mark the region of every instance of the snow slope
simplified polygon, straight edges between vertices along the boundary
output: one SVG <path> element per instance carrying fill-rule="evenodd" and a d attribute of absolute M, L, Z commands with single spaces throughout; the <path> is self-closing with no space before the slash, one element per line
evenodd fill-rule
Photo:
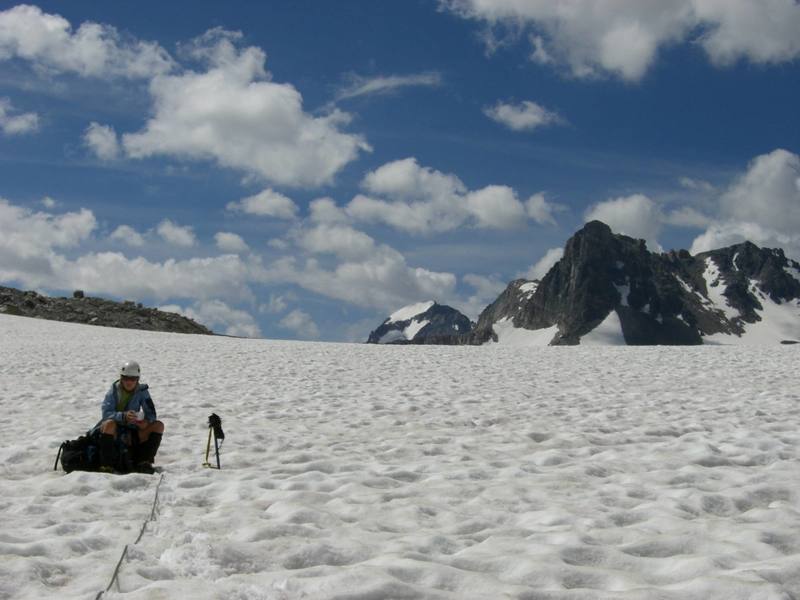
<path fill-rule="evenodd" d="M 125 331 L 0 315 L 0 401 L 5 431 L 0 449 L 0 599 L 94 598 L 108 583 L 124 546 L 130 544 L 129 557 L 120 566 L 119 585 L 103 598 L 160 599 L 496 599 L 788 599 L 800 595 L 800 398 L 796 373 L 798 347 L 482 347 L 380 346 L 266 341 Z M 167 433 L 158 461 L 166 468 L 155 516 L 138 544 L 133 544 L 152 507 L 157 476 L 52 472 L 58 442 L 76 436 L 97 420 L 100 402 L 121 360 L 139 358 Z M 221 472 L 201 468 L 210 412 L 221 415 L 226 433 Z"/>

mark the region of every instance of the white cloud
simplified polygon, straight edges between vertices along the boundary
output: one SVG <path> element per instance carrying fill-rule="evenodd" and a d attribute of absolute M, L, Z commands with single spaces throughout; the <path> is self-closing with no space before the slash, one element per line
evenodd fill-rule
<path fill-rule="evenodd" d="M 300 93 L 291 85 L 271 82 L 264 66 L 266 57 L 261 48 L 249 47 L 240 51 L 233 45 L 236 37 L 220 30 L 213 30 L 193 43 L 192 53 L 210 62 L 208 70 L 201 73 L 191 72 L 154 78 L 149 89 L 154 101 L 153 116 L 141 132 L 123 135 L 123 144 L 128 154 L 135 158 L 163 155 L 195 160 L 213 160 L 223 166 L 239 170 L 267 181 L 286 186 L 313 187 L 331 183 L 336 173 L 369 147 L 362 137 L 339 131 L 351 118 L 346 114 L 336 110 L 325 116 L 314 117 L 304 112 Z"/>
<path fill-rule="evenodd" d="M 309 205 L 309 218 L 311 222 L 327 224 L 345 224 L 350 220 L 345 211 L 335 203 L 333 199 L 326 197 L 313 200 Z"/>
<path fill-rule="evenodd" d="M 149 297 L 164 300 L 171 298 L 209 299 L 224 298 L 239 300 L 252 300 L 253 296 L 248 284 L 260 278 L 260 266 L 256 263 L 246 263 L 239 256 L 229 254 L 210 258 L 193 258 L 185 260 L 166 259 L 162 262 L 150 261 L 142 257 L 130 258 L 117 252 L 88 253 L 74 260 L 58 257 L 55 263 L 59 276 L 37 284 L 62 289 L 78 289 L 133 298 Z"/>
<path fill-rule="evenodd" d="M 0 129 L 6 135 L 21 135 L 36 132 L 39 127 L 39 116 L 35 113 L 26 113 L 14 115 L 10 114 L 14 110 L 10 100 L 6 98 L 0 98 Z"/>
<path fill-rule="evenodd" d="M 348 82 L 336 95 L 336 100 L 342 100 L 362 96 L 392 93 L 407 87 L 436 87 L 442 84 L 442 76 L 437 72 L 428 72 L 419 74 L 382 76 L 368 78 L 355 75 L 351 75 Z"/>
<path fill-rule="evenodd" d="M 190 247 L 196 245 L 196 239 L 191 226 L 180 226 L 165 218 L 157 227 L 156 232 L 168 243 L 176 246 L 185 247 Z"/>
<path fill-rule="evenodd" d="M 585 221 L 598 220 L 607 224 L 614 232 L 645 240 L 651 251 L 661 252 L 662 248 L 657 240 L 664 218 L 660 209 L 654 201 L 642 194 L 635 194 L 630 196 L 607 200 L 594 205 L 585 212 Z"/>
<path fill-rule="evenodd" d="M 547 201 L 544 193 L 540 192 L 531 196 L 526 202 L 525 206 L 528 216 L 538 223 L 542 225 L 546 224 L 555 225 L 556 223 L 553 213 L 566 210 L 565 206 L 560 204 Z"/>
<path fill-rule="evenodd" d="M 593 0 L 573 0 L 569 2 L 555 2 L 551 0 L 440 0 L 441 5 L 464 17 L 483 21 L 491 27 L 504 24 L 515 30 L 526 27 L 533 31 L 529 38 L 532 48 L 531 59 L 537 63 L 558 65 L 577 78 L 611 74 L 629 81 L 639 81 L 654 63 L 663 48 L 686 41 L 699 41 L 714 64 L 727 65 L 741 59 L 759 63 L 776 63 L 793 60 L 800 55 L 800 5 L 793 0 L 619 0 L 604 2 Z"/>
<path fill-rule="evenodd" d="M 298 207 L 290 198 L 271 189 L 267 189 L 257 194 L 243 199 L 237 202 L 228 203 L 226 207 L 228 210 L 242 212 L 253 215 L 291 220 L 295 219 L 298 211 Z"/>
<path fill-rule="evenodd" d="M 704 180 L 687 177 L 683 177 L 679 178 L 679 182 L 682 187 L 694 191 L 699 191 L 709 193 L 715 192 L 715 187 L 709 182 Z"/>
<path fill-rule="evenodd" d="M 782 149 L 778 149 L 770 153 L 759 156 L 752 161 L 746 173 L 734 182 L 730 188 L 722 195 L 720 205 L 722 217 L 727 220 L 756 223 L 779 232 L 789 234 L 800 231 L 800 156 Z"/>
<path fill-rule="evenodd" d="M 332 254 L 344 260 L 354 260 L 367 259 L 376 249 L 376 243 L 370 236 L 351 227 L 343 225 L 334 225 L 320 224 L 308 229 L 299 229 L 293 235 L 298 246 L 307 252 L 313 254 Z"/>
<path fill-rule="evenodd" d="M 506 186 L 492 185 L 470 192 L 457 176 L 420 166 L 413 157 L 388 163 L 363 177 L 362 186 L 366 191 L 384 198 L 361 195 L 355 196 L 345 208 L 347 215 L 358 221 L 384 223 L 402 231 L 426 234 L 434 232 L 450 231 L 466 224 L 481 228 L 507 229 L 521 226 L 526 218 L 526 210 L 513 189 Z"/>
<path fill-rule="evenodd" d="M 691 0 L 698 20 L 707 27 L 700 40 L 712 60 L 718 65 L 728 65 L 742 59 L 762 64 L 777 63 L 795 60 L 800 54 L 800 5 L 794 0 Z"/>
<path fill-rule="evenodd" d="M 84 143 L 99 159 L 107 161 L 114 160 L 120 156 L 121 150 L 117 134 L 111 126 L 103 125 L 93 121 L 87 128 L 84 133 L 83 139 Z"/>
<path fill-rule="evenodd" d="M 215 241 L 218 248 L 223 252 L 236 253 L 248 252 L 249 248 L 245 241 L 237 234 L 229 232 L 218 232 L 215 236 Z"/>
<path fill-rule="evenodd" d="M 427 167 L 421 167 L 415 158 L 407 158 L 387 163 L 366 175 L 362 182 L 362 186 L 366 191 L 377 194 L 390 196 L 408 200 L 426 200 L 462 194 L 467 191 L 466 187 L 456 175 L 442 173 Z"/>
<path fill-rule="evenodd" d="M 23 263 L 28 259 L 45 258 L 50 256 L 54 248 L 71 248 L 88 239 L 98 223 L 91 211 L 84 209 L 59 215 L 54 215 L 42 212 L 35 212 L 13 205 L 7 200 L 0 198 L 0 252 L 4 259 L 1 264 L 6 268 L 14 269 L 14 258 Z"/>
<path fill-rule="evenodd" d="M 108 238 L 114 241 L 118 241 L 126 244 L 132 247 L 142 247 L 145 242 L 144 237 L 134 229 L 127 225 L 119 225 Z"/>
<path fill-rule="evenodd" d="M 734 180 L 720 198 L 718 218 L 692 244 L 693 252 L 731 245 L 747 240 L 764 247 L 781 247 L 794 258 L 800 257 L 800 171 L 800 156 L 782 149 L 778 149 L 773 152 L 756 157 L 743 175 Z"/>
<path fill-rule="evenodd" d="M 693 241 L 690 251 L 693 254 L 721 248 L 749 241 L 763 248 L 773 248 L 778 247 L 784 249 L 786 255 L 796 260 L 800 260 L 800 234 L 782 233 L 755 223 L 743 222 L 732 222 L 717 222 L 709 226 L 707 230 Z"/>
<path fill-rule="evenodd" d="M 297 251 L 274 262 L 267 270 L 266 277 L 272 281 L 294 284 L 324 296 L 341 300 L 359 306 L 391 311 L 399 304 L 409 304 L 423 298 L 453 298 L 456 281 L 454 274 L 430 271 L 426 269 L 410 267 L 401 253 L 386 245 L 379 244 L 362 232 L 343 226 L 319 225 L 309 230 L 300 229 L 290 234 L 296 245 Z M 301 251 L 307 255 L 303 261 L 298 255 Z M 336 237 L 325 236 L 333 232 L 340 234 Z"/>
<path fill-rule="evenodd" d="M 292 332 L 303 338 L 310 339 L 316 339 L 320 337 L 320 333 L 318 327 L 310 315 L 300 309 L 295 309 L 279 321 L 279 326 Z"/>
<path fill-rule="evenodd" d="M 139 41 L 119 33 L 114 27 L 85 21 L 75 32 L 67 20 L 58 15 L 45 13 L 37 7 L 28 5 L 19 5 L 0 13 L 0 60 L 19 59 L 29 61 L 40 70 L 58 73 L 72 73 L 86 77 L 106 77 L 147 78 L 170 71 L 174 66 L 174 62 L 166 51 L 156 43 Z"/>
<path fill-rule="evenodd" d="M 556 113 L 548 110 L 536 103 L 527 100 L 517 104 L 504 103 L 500 101 L 493 106 L 484 108 L 484 114 L 495 121 L 515 131 L 529 131 L 546 126 L 564 123 L 563 119 Z"/>
<path fill-rule="evenodd" d="M 267 273 L 258 260 L 253 258 L 245 262 L 237 255 L 226 255 L 210 258 L 193 258 L 186 260 L 167 259 L 162 262 L 154 262 L 141 257 L 129 258 L 118 252 L 87 253 L 71 259 L 62 252 L 67 249 L 74 252 L 83 243 L 89 241 L 98 224 L 93 213 L 87 209 L 58 215 L 32 211 L 14 205 L 0 198 L 0 281 L 14 281 L 28 288 L 83 289 L 89 292 L 132 298 L 189 298 L 195 300 L 222 298 L 253 301 L 253 295 L 248 283 L 266 281 Z"/>
<path fill-rule="evenodd" d="M 702 228 L 706 227 L 712 222 L 711 218 L 691 207 L 684 207 L 670 211 L 665 215 L 663 222 L 670 225 L 693 228 Z"/>
<path fill-rule="evenodd" d="M 280 313 L 286 310 L 288 306 L 287 298 L 282 295 L 270 294 L 269 301 L 259 307 L 260 312 L 273 313 Z"/>
<path fill-rule="evenodd" d="M 44 207 L 51 210 L 57 207 L 59 203 L 51 197 L 46 196 L 42 198 L 41 203 Z"/>
<path fill-rule="evenodd" d="M 525 278 L 530 279 L 541 280 L 549 271 L 563 256 L 564 250 L 562 247 L 549 249 L 540 260 L 535 263 L 524 275 Z"/>
<path fill-rule="evenodd" d="M 174 312 L 192 319 L 219 333 L 232 336 L 255 338 L 263 337 L 261 331 L 253 316 L 245 311 L 233 308 L 220 300 L 209 300 L 195 303 L 185 308 L 178 305 L 166 305 L 158 308 L 163 311 Z"/>
<path fill-rule="evenodd" d="M 527 217 L 524 205 L 520 202 L 514 190 L 507 186 L 491 185 L 470 193 L 465 196 L 466 207 L 468 211 L 477 221 L 477 226 L 482 227 L 500 229 L 512 229 L 524 226 Z"/>

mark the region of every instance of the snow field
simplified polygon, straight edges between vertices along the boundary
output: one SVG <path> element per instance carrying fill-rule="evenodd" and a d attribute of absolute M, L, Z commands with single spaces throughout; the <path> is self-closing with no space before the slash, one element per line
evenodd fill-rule
<path fill-rule="evenodd" d="M 561 348 L 382 346 L 244 340 L 117 330 L 0 316 L 0 401 L 5 427 L 0 484 L 0 598 L 92 598 L 107 585 L 124 545 L 133 543 L 150 510 L 158 478 L 144 475 L 112 476 L 51 471 L 58 444 L 83 432 L 98 420 L 100 402 L 123 359 L 139 359 L 166 431 L 157 462 L 165 468 L 157 515 L 120 569 L 120 587 L 103 598 L 386 599 L 390 598 L 463 599 L 479 598 L 782 599 L 800 597 L 800 439 L 797 347 Z M 202 469 L 209 413 L 218 412 L 226 432 L 221 471 Z"/>

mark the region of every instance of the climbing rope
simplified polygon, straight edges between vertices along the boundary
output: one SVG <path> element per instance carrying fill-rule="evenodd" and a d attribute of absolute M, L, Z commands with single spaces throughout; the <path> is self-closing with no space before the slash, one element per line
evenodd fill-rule
<path fill-rule="evenodd" d="M 143 523 L 139 535 L 133 544 L 126 544 L 117 563 L 108 586 L 97 594 L 95 600 L 99 600 L 106 592 L 110 591 L 116 581 L 118 591 L 121 591 L 118 577 L 121 566 L 127 555 L 130 546 L 138 544 L 142 538 L 146 529 L 147 524 L 155 520 L 156 511 L 161 483 L 162 483 L 166 474 L 162 473 L 157 485 L 150 515 Z"/>

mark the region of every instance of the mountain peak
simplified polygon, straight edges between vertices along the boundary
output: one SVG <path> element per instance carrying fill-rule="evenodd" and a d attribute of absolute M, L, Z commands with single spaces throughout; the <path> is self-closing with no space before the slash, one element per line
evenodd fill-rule
<path fill-rule="evenodd" d="M 473 327 L 473 323 L 464 315 L 452 307 L 439 304 L 434 301 L 426 301 L 406 306 L 394 312 L 375 330 L 370 333 L 367 343 L 393 344 L 418 343 L 424 343 L 428 338 L 460 335 L 469 333 Z"/>

